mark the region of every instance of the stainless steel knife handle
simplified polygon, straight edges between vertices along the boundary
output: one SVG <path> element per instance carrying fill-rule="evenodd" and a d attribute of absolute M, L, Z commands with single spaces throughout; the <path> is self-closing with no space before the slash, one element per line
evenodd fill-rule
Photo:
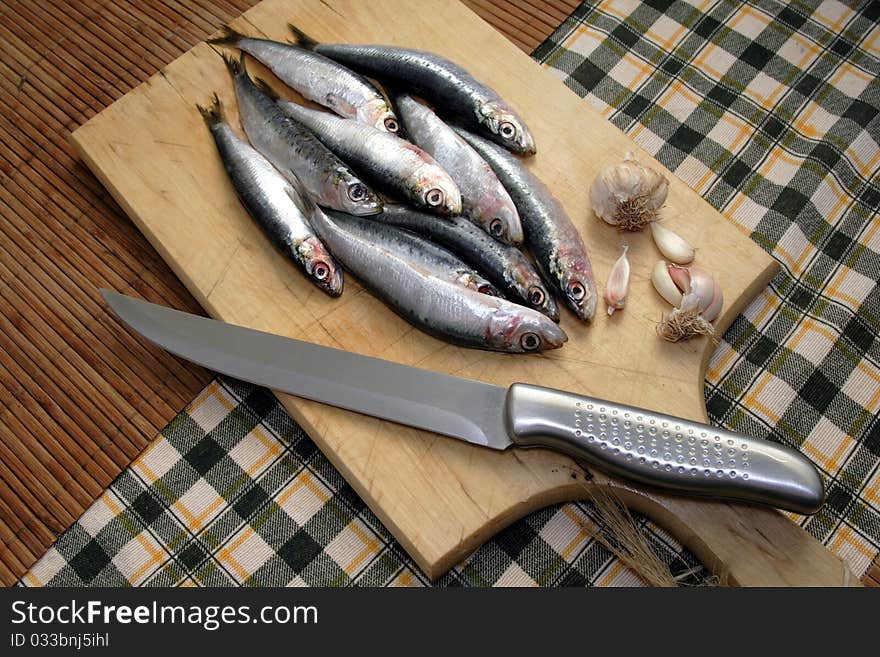
<path fill-rule="evenodd" d="M 814 514 L 824 503 L 824 486 L 819 473 L 810 461 L 799 452 L 768 441 L 748 437 L 715 427 L 625 405 L 526 384 L 512 384 L 506 398 L 506 418 L 508 433 L 516 446 L 550 448 L 584 460 L 601 469 L 644 483 L 684 492 L 766 504 L 802 514 Z"/>

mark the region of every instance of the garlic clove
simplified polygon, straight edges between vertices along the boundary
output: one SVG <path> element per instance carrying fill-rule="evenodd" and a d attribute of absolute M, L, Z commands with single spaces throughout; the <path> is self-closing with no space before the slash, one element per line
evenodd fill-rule
<path fill-rule="evenodd" d="M 685 240 L 676 233 L 657 222 L 657 220 L 650 223 L 653 240 L 664 257 L 670 261 L 677 264 L 687 264 L 693 261 L 695 254 L 693 247 Z"/>
<path fill-rule="evenodd" d="M 617 227 L 621 230 L 640 230 L 657 218 L 657 212 L 666 200 L 668 192 L 668 180 L 661 174 L 640 164 L 632 153 L 627 153 L 623 162 L 603 168 L 592 184 L 590 191 L 590 201 L 595 213 L 606 222 Z"/>
<path fill-rule="evenodd" d="M 711 274 L 700 268 L 695 266 L 688 267 L 690 286 L 689 291 L 697 297 L 699 309 L 704 310 L 710 306 L 715 296 L 715 281 Z"/>
<path fill-rule="evenodd" d="M 628 245 L 623 245 L 623 252 L 613 266 L 606 285 L 604 293 L 604 299 L 607 305 L 607 311 L 609 316 L 613 314 L 615 310 L 624 308 L 629 289 L 630 273 L 630 267 L 627 256 Z"/>
<path fill-rule="evenodd" d="M 721 287 L 717 280 L 713 279 L 714 285 L 714 292 L 712 301 L 709 305 L 703 312 L 703 318 L 712 323 L 719 316 L 723 307 L 723 295 Z"/>
<path fill-rule="evenodd" d="M 700 304 L 700 299 L 696 294 L 688 292 L 683 295 L 681 302 L 677 308 L 680 311 L 692 311 L 698 313 L 702 311 Z"/>
<path fill-rule="evenodd" d="M 681 292 L 686 293 L 691 291 L 690 276 L 688 268 L 675 265 L 667 265 L 670 276 L 677 287 Z"/>
<path fill-rule="evenodd" d="M 658 261 L 653 270 L 651 278 L 653 284 L 657 292 L 670 304 L 677 307 L 682 303 L 682 294 L 670 275 L 668 264 L 664 261 Z"/>
<path fill-rule="evenodd" d="M 674 265 L 666 265 L 670 276 L 678 289 L 687 296 L 692 293 L 699 308 L 703 311 L 710 306 L 715 297 L 715 290 L 717 283 L 712 275 L 697 266 L 682 266 Z"/>

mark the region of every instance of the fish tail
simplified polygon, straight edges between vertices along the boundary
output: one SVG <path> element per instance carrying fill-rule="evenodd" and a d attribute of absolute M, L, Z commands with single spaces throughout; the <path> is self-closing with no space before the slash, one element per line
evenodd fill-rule
<path fill-rule="evenodd" d="M 220 53 L 220 54 L 231 76 L 234 78 L 241 74 L 245 68 L 245 55 L 243 51 L 238 59 L 224 52 Z"/>
<path fill-rule="evenodd" d="M 207 40 L 207 43 L 214 44 L 222 44 L 236 46 L 240 43 L 239 42 L 247 37 L 229 26 L 228 24 L 222 25 L 223 35 L 219 37 L 215 37 Z"/>
<path fill-rule="evenodd" d="M 302 48 L 309 50 L 314 50 L 319 44 L 319 42 L 307 34 L 291 23 L 286 24 L 294 37 L 294 44 Z"/>
<path fill-rule="evenodd" d="M 273 100 L 278 100 L 280 97 L 278 93 L 263 79 L 258 77 L 254 79 L 254 83 L 257 88 L 268 97 Z"/>
<path fill-rule="evenodd" d="M 206 107 L 197 104 L 196 106 L 206 124 L 209 128 L 224 121 L 224 116 L 222 106 L 218 96 L 215 92 L 210 106 Z"/>

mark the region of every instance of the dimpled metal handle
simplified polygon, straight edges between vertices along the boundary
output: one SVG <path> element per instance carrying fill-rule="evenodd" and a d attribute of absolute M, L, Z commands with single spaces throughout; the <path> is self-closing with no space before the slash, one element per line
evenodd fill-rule
<path fill-rule="evenodd" d="M 515 384 L 510 387 L 506 402 L 506 419 L 508 432 L 515 445 L 521 447 L 546 447 L 584 460 L 599 468 L 645 484 L 672 489 L 685 493 L 760 503 L 803 514 L 814 514 L 824 503 L 824 487 L 819 473 L 810 461 L 799 452 L 768 441 L 751 438 L 715 427 L 625 405 L 526 384 Z"/>

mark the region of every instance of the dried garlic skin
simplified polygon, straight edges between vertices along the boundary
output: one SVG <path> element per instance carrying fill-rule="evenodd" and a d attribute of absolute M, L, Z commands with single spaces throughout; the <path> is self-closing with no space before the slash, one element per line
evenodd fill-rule
<path fill-rule="evenodd" d="M 660 173 L 639 163 L 632 153 L 627 153 L 623 162 L 604 168 L 595 179 L 590 190 L 590 201 L 594 211 L 603 221 L 621 230 L 638 231 L 648 224 L 656 220 L 659 210 L 666 200 L 668 192 L 668 180 Z"/>

